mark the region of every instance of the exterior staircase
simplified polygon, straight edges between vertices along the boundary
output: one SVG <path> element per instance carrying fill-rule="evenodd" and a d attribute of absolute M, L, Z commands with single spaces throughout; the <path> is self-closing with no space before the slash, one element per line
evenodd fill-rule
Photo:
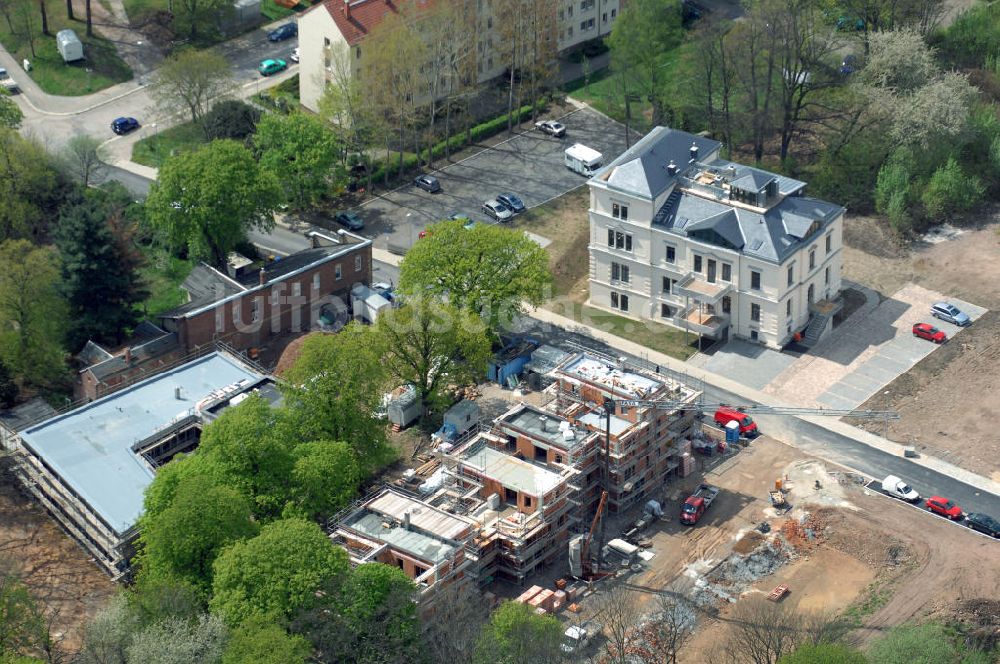
<path fill-rule="evenodd" d="M 843 305 L 843 300 L 839 299 L 835 301 L 822 300 L 810 306 L 812 316 L 803 334 L 801 345 L 807 348 L 811 348 L 819 342 L 820 338 L 832 317 L 842 309 Z"/>

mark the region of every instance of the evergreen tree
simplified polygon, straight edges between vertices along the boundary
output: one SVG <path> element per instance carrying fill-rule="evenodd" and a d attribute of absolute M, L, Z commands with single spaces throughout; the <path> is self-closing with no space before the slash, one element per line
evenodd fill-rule
<path fill-rule="evenodd" d="M 18 394 L 18 388 L 11 375 L 7 366 L 0 359 L 0 408 L 8 408 L 14 405 Z"/>
<path fill-rule="evenodd" d="M 138 318 L 135 305 L 145 299 L 147 292 L 137 272 L 139 257 L 128 247 L 127 224 L 120 223 L 120 211 L 111 205 L 88 195 L 72 201 L 62 212 L 55 238 L 62 257 L 62 289 L 69 306 L 70 326 L 68 337 L 71 350 L 79 349 L 88 339 L 119 343 Z"/>

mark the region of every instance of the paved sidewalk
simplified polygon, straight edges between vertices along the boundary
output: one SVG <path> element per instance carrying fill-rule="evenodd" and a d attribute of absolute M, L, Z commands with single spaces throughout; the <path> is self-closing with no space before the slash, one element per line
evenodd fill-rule
<path fill-rule="evenodd" d="M 530 318 L 572 331 L 580 331 L 617 349 L 652 362 L 675 372 L 687 375 L 694 379 L 738 395 L 748 401 L 771 406 L 795 407 L 800 405 L 742 384 L 723 376 L 709 372 L 688 362 L 676 359 L 599 329 L 585 325 L 538 307 L 529 314 Z M 827 416 L 802 416 L 801 419 L 894 456 L 902 457 L 905 447 Z M 936 458 L 923 455 L 909 460 L 913 463 L 953 478 L 971 486 L 995 495 L 1000 495 L 1000 483 L 958 467 Z M 797 448 L 797 440 L 782 440 L 787 444 Z"/>

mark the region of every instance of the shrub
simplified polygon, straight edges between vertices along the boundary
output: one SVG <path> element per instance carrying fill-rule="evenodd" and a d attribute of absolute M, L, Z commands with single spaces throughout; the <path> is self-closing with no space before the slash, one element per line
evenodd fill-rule
<path fill-rule="evenodd" d="M 204 119 L 204 131 L 207 140 L 225 139 L 244 140 L 256 131 L 256 126 L 261 116 L 261 112 L 256 108 L 242 101 L 236 100 L 225 100 L 214 105 Z"/>

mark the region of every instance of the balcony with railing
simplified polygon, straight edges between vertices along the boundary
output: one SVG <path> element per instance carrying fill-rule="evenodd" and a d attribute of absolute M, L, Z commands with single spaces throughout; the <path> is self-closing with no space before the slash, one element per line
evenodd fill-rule
<path fill-rule="evenodd" d="M 675 324 L 691 332 L 716 339 L 729 324 L 729 315 L 716 312 L 698 305 L 694 305 L 683 311 L 675 318 Z"/>
<path fill-rule="evenodd" d="M 731 291 L 732 283 L 720 281 L 710 281 L 698 273 L 692 273 L 676 284 L 675 291 L 680 294 L 691 298 L 699 302 L 713 304 L 719 301 Z"/>

